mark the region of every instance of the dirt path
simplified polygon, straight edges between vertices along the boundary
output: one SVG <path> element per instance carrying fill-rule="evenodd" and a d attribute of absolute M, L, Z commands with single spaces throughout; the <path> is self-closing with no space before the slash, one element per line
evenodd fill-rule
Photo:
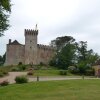
<path fill-rule="evenodd" d="M 78 79 L 82 79 L 82 77 L 80 76 L 72 76 L 74 77 L 66 76 L 50 76 L 52 77 L 48 76 L 49 77 L 43 76 L 45 77 L 41 76 L 43 77 L 39 77 L 39 81 L 44 81 L 57 80 L 65 80 Z M 15 79 L 16 76 L 25 75 L 27 75 L 27 72 L 9 72 L 9 76 L 8 76 L 1 78 L 0 77 L 0 82 L 5 81 L 3 80 L 8 80 L 10 84 L 15 83 L 14 79 Z M 28 77 L 29 81 L 29 82 L 36 81 L 37 81 L 37 77 Z M 100 79 L 100 78 L 96 78 L 86 77 L 83 79 Z"/>
<path fill-rule="evenodd" d="M 2 78 L 0 78 L 0 82 L 5 81 L 3 80 L 7 80 L 11 83 L 15 83 L 15 82 L 14 80 L 16 76 L 25 75 L 27 75 L 27 72 L 9 72 L 9 75 Z"/>

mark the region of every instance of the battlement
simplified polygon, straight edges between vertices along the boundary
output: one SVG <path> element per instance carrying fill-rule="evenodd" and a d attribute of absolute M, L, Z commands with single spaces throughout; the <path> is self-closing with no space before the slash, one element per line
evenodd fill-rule
<path fill-rule="evenodd" d="M 54 48 L 50 46 L 47 45 L 37 44 L 39 49 L 50 50 L 54 50 Z"/>
<path fill-rule="evenodd" d="M 38 30 L 29 29 L 25 29 L 25 35 L 38 35 Z"/>

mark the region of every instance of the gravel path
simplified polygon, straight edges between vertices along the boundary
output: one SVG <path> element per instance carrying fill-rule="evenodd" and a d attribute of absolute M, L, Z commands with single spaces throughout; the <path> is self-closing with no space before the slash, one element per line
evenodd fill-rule
<path fill-rule="evenodd" d="M 82 77 L 80 76 L 71 76 L 73 77 L 67 76 L 47 76 L 49 77 L 44 76 L 44 78 L 42 75 L 40 78 L 39 76 L 39 81 L 44 81 L 57 80 L 65 80 L 78 79 L 82 79 Z M 9 75 L 5 77 L 1 78 L 0 77 L 0 82 L 5 81 L 3 80 L 8 80 L 10 84 L 15 83 L 15 82 L 14 80 L 16 76 L 25 75 L 27 75 L 27 72 L 9 72 Z M 29 81 L 29 82 L 36 81 L 37 81 L 37 77 L 28 77 Z M 100 78 L 97 78 L 85 77 L 85 79 L 100 79 Z"/>
<path fill-rule="evenodd" d="M 16 76 L 25 75 L 27 75 L 27 72 L 9 72 L 9 75 L 2 78 L 0 78 L 0 82 L 1 82 L 5 80 L 9 81 L 11 83 L 15 83 L 14 79 L 15 79 Z"/>

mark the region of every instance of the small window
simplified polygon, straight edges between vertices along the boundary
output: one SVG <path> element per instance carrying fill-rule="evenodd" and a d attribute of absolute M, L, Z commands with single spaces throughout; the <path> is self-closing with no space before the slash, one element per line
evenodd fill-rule
<path fill-rule="evenodd" d="M 30 44 L 32 42 L 30 39 Z"/>
<path fill-rule="evenodd" d="M 32 48 L 31 46 L 30 49 Z"/>

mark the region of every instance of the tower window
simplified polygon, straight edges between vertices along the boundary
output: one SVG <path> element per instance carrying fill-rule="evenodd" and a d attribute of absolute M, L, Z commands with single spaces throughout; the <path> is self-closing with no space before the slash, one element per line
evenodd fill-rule
<path fill-rule="evenodd" d="M 30 44 L 32 42 L 30 39 Z"/>
<path fill-rule="evenodd" d="M 32 48 L 31 46 L 30 49 Z"/>

